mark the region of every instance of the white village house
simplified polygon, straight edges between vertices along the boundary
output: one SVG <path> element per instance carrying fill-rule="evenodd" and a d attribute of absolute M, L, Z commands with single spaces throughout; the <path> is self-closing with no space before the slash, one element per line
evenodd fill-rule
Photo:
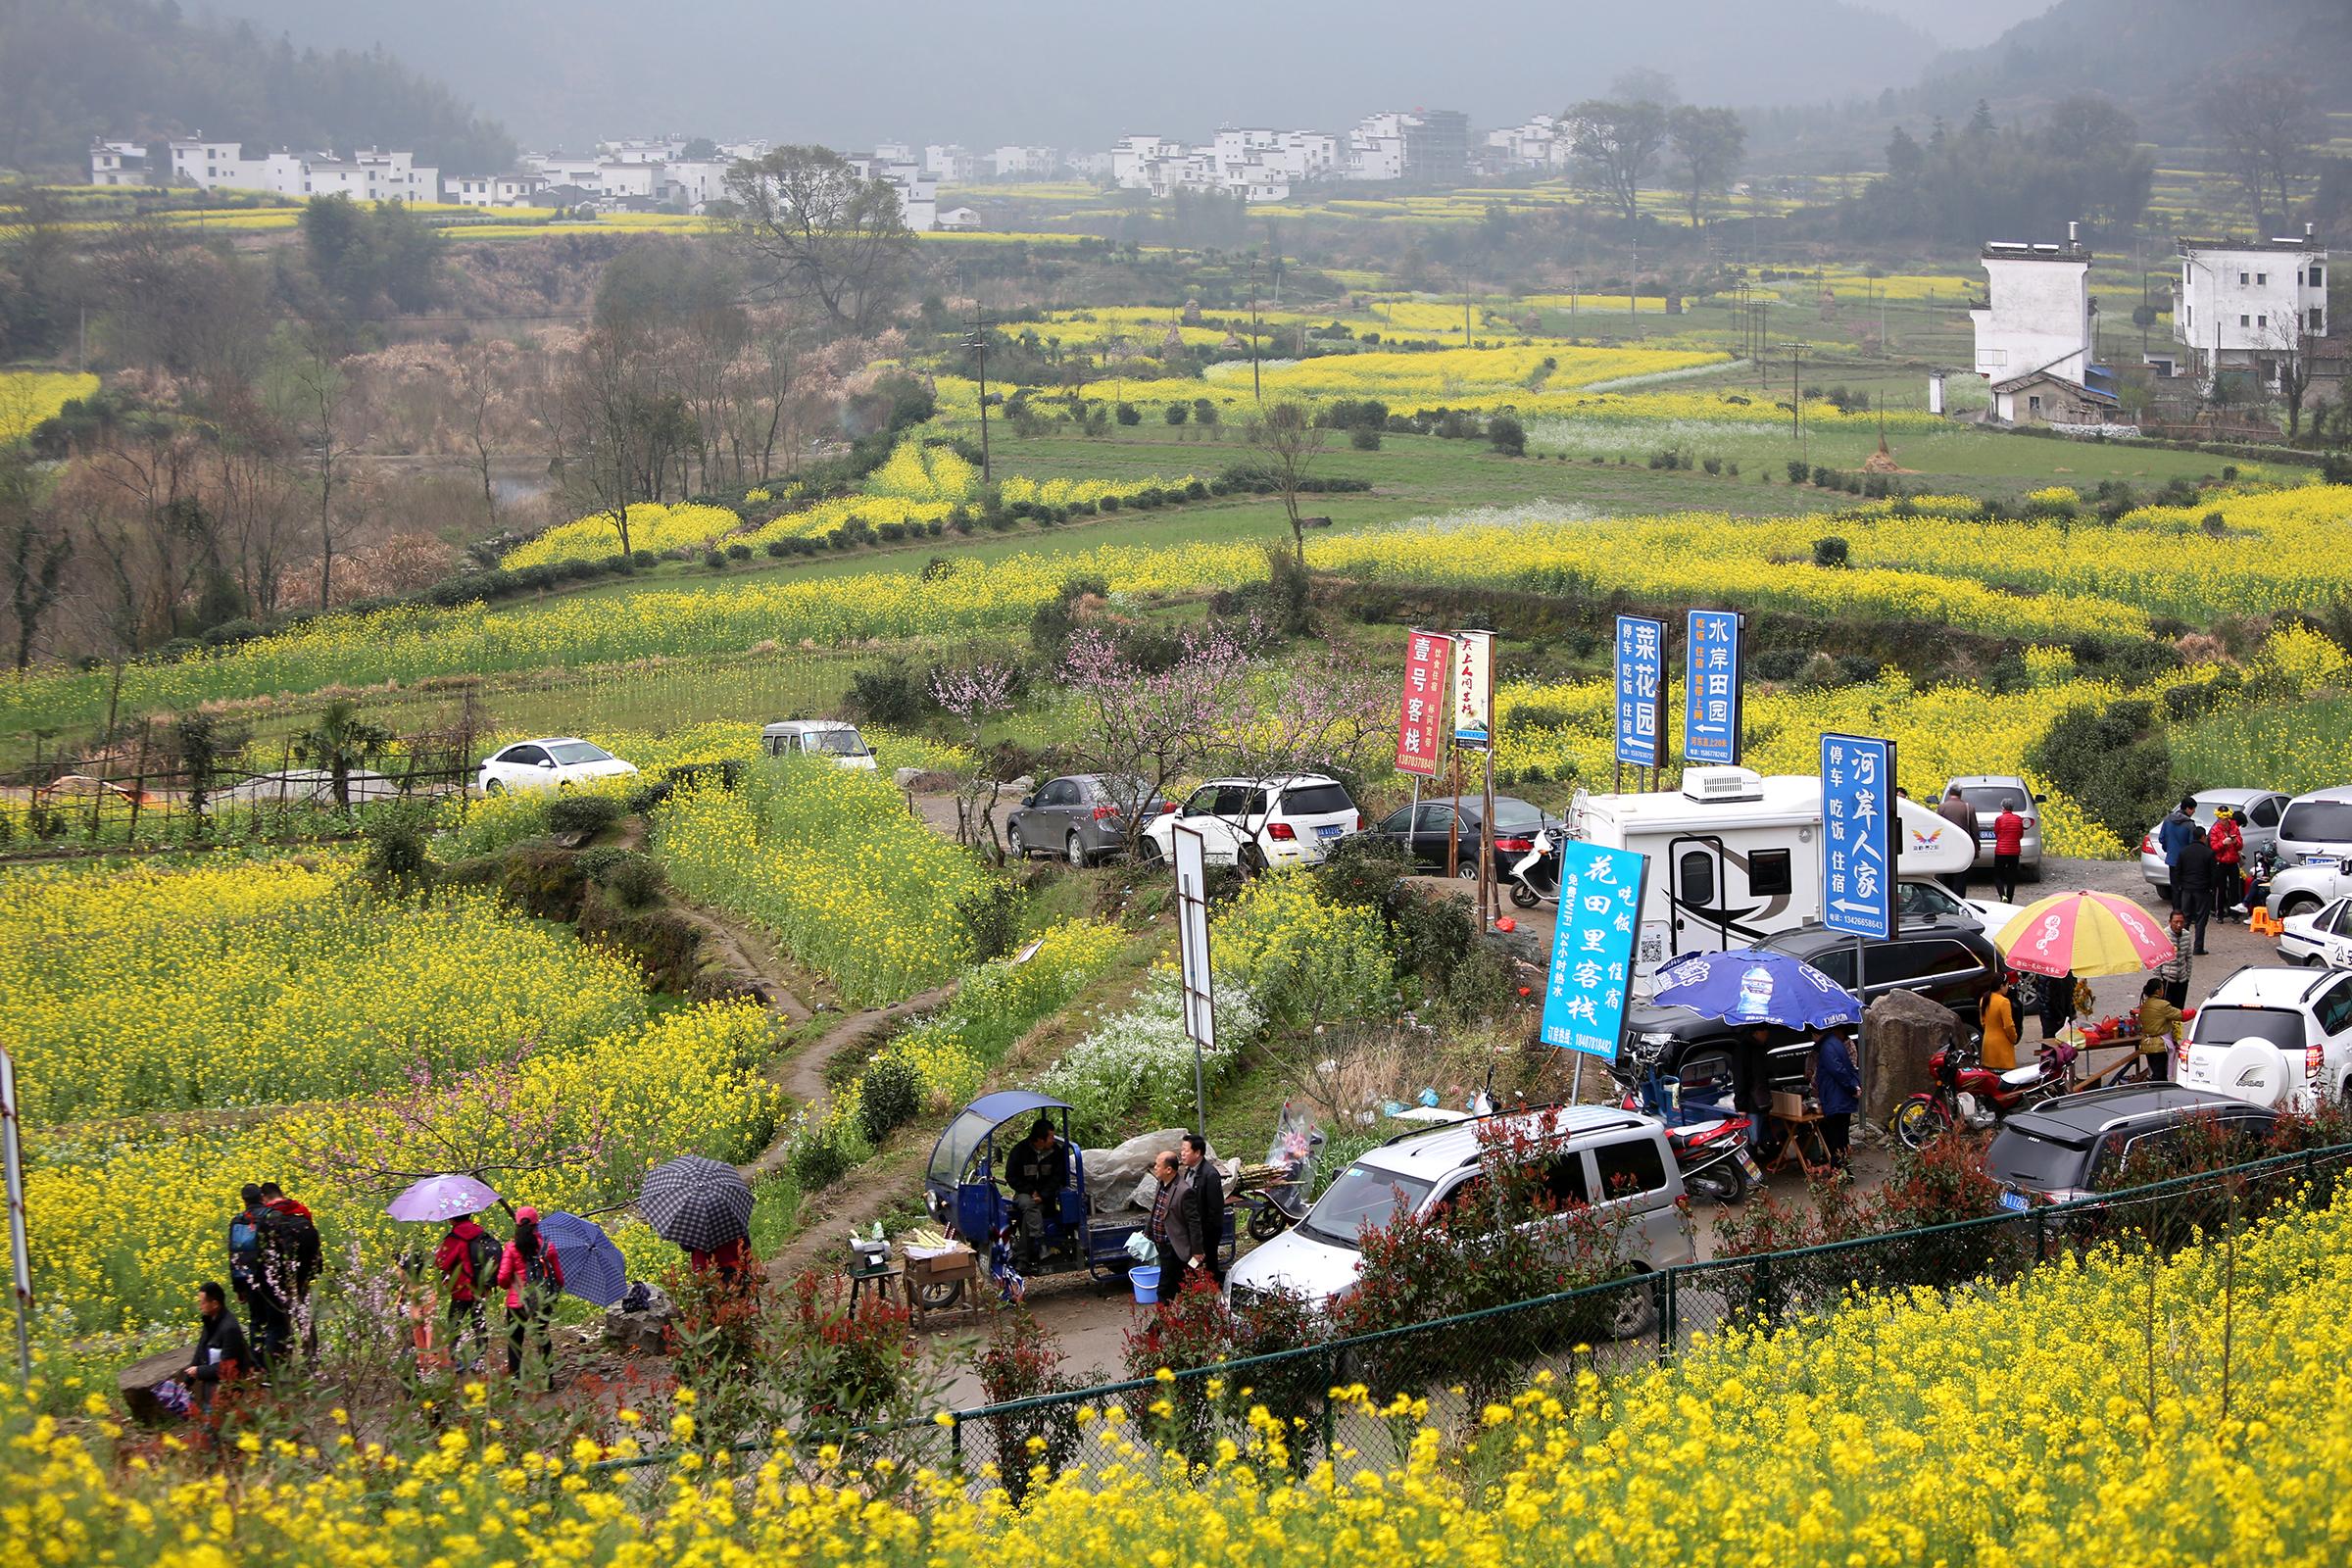
<path fill-rule="evenodd" d="M 2095 311 L 2087 288 L 2092 253 L 2081 244 L 2072 223 L 2065 244 L 1995 241 L 1984 245 L 1980 258 L 1987 275 L 1987 305 L 1969 312 L 1974 328 L 1976 372 L 1987 382 L 1991 394 L 1990 418 L 2005 423 L 2099 428 L 2123 421 L 2111 370 L 2095 363 Z"/>
<path fill-rule="evenodd" d="M 2328 250 L 2308 223 L 2303 234 L 2243 243 L 2180 240 L 2179 273 L 2174 286 L 2173 333 L 2180 357 L 2151 352 L 2147 358 L 2161 375 L 2190 372 L 2208 389 L 2219 370 L 2249 370 L 2266 390 L 2279 391 L 2281 370 L 2305 356 L 2321 352 L 2331 328 L 2327 310 Z"/>

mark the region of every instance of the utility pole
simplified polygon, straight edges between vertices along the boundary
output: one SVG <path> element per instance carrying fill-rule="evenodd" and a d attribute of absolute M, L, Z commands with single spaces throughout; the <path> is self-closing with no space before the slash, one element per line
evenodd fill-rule
<path fill-rule="evenodd" d="M 1259 314 L 1257 294 L 1257 275 L 1258 258 L 1252 253 L 1249 270 L 1250 297 L 1250 316 L 1251 323 L 1250 346 L 1253 401 L 1262 408 L 1262 388 L 1260 374 L 1258 343 Z"/>
<path fill-rule="evenodd" d="M 988 397 L 985 367 L 988 330 L 991 324 L 987 320 L 985 312 L 976 307 L 971 329 L 964 338 L 964 346 L 976 354 L 983 482 L 986 486 L 992 479 L 988 423 Z"/>
<path fill-rule="evenodd" d="M 1629 319 L 1633 333 L 1640 336 L 1640 325 L 1638 312 L 1639 249 L 1638 234 L 1632 242 L 1631 265 L 1628 281 L 1629 297 Z"/>
<path fill-rule="evenodd" d="M 1808 459 L 1801 420 L 1801 342 L 1792 342 L 1787 345 L 1791 354 L 1791 404 L 1792 435 L 1800 442 L 1800 461 Z"/>
<path fill-rule="evenodd" d="M 1768 296 L 1759 299 L 1756 331 L 1757 363 L 1760 388 L 1766 384 L 1769 341 L 1768 336 L 1769 310 L 1771 301 Z"/>

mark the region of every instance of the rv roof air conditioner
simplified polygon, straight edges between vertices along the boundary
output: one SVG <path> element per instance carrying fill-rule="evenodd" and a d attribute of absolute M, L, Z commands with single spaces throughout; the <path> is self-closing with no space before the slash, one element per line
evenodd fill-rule
<path fill-rule="evenodd" d="M 1704 804 L 1762 800 L 1764 793 L 1762 775 L 1746 767 L 1724 765 L 1687 767 L 1683 770 L 1681 791 L 1688 798 Z"/>

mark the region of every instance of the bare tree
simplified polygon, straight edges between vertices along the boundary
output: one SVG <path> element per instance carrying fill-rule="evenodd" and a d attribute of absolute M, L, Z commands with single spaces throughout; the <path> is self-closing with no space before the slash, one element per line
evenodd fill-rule
<path fill-rule="evenodd" d="M 2305 322 L 2299 314 L 2289 311 L 2274 318 L 2266 329 L 2266 345 L 2277 357 L 2276 390 L 2287 413 L 2287 435 L 2291 441 L 2299 436 L 2314 370 L 2314 356 L 2310 353 Z"/>
<path fill-rule="evenodd" d="M 1704 199 L 1727 191 L 1744 156 L 1745 128 L 1737 112 L 1727 108 L 1705 109 L 1685 105 L 1670 112 L 1669 132 L 1682 168 L 1684 189 L 1691 227 L 1699 227 Z"/>
<path fill-rule="evenodd" d="M 1586 180 L 1609 198 L 1629 222 L 1638 218 L 1641 186 L 1668 138 L 1668 110 L 1653 101 L 1586 100 L 1570 107 L 1564 117 L 1571 124 L 1571 147 Z"/>
<path fill-rule="evenodd" d="M 957 719 L 973 762 L 969 774 L 960 782 L 957 798 L 957 842 L 979 850 L 984 835 L 991 858 L 1001 864 L 1005 855 L 993 818 L 1004 783 L 995 760 L 981 744 L 982 731 L 988 720 L 1010 710 L 1014 671 L 1008 663 L 986 660 L 960 666 L 941 666 L 933 671 L 930 692 L 939 706 Z"/>
<path fill-rule="evenodd" d="M 1282 498 L 1298 560 L 1303 564 L 1303 524 L 1298 499 L 1313 462 L 1320 453 L 1328 432 L 1315 424 L 1309 410 L 1301 403 L 1281 403 L 1267 409 L 1248 426 L 1249 441 L 1265 463 L 1267 471 Z"/>
<path fill-rule="evenodd" d="M 642 416 L 646 377 L 637 334 L 620 324 L 600 323 L 583 334 L 577 347 L 564 358 L 545 412 L 561 491 L 584 512 L 606 516 L 613 528 L 621 555 L 631 553 L 630 508 L 644 496 L 643 478 L 646 450 Z"/>
<path fill-rule="evenodd" d="M 865 178 L 841 155 L 817 146 L 787 146 L 732 167 L 725 185 L 736 210 L 728 224 L 734 240 L 785 297 L 815 302 L 834 325 L 860 334 L 874 332 L 896 313 L 915 241 L 903 217 L 897 192 L 882 180 Z"/>
<path fill-rule="evenodd" d="M 23 445 L 0 446 L 0 568 L 8 582 L 8 606 L 15 629 L 14 667 L 21 672 L 29 668 L 41 622 L 64 595 L 64 574 L 73 553 L 73 541 L 47 504 L 38 475 Z"/>
<path fill-rule="evenodd" d="M 2250 220 L 2259 232 L 2272 215 L 2283 221 L 2291 210 L 2293 186 L 2309 166 L 2313 148 L 2327 137 L 2326 120 L 2301 82 L 2266 69 L 2251 68 L 2212 80 L 2199 101 L 2203 120 L 2216 137 L 2230 172 L 2248 198 Z M 2267 209 L 2274 192 L 2278 206 Z"/>
<path fill-rule="evenodd" d="M 505 373 L 495 346 L 491 341 L 477 338 L 463 345 L 455 355 L 457 407 L 481 485 L 487 521 L 494 530 L 498 521 L 498 506 L 493 478 L 491 434 L 498 406 L 505 397 Z"/>
<path fill-rule="evenodd" d="M 335 494 L 339 479 L 337 465 L 356 450 L 348 436 L 346 411 L 354 389 L 344 362 L 322 334 L 304 331 L 280 367 L 279 401 L 288 423 L 297 432 L 315 487 L 320 609 L 331 608 L 336 538 Z"/>

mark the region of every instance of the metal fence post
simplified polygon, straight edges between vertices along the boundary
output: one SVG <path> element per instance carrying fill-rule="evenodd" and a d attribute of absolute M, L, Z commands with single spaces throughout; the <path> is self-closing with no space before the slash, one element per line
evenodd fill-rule
<path fill-rule="evenodd" d="M 1679 1341 L 1679 1301 L 1678 1289 L 1681 1267 L 1670 1267 L 1664 1270 L 1663 1300 L 1658 1319 L 1659 1344 L 1658 1358 L 1661 1363 L 1669 1361 Z"/>
<path fill-rule="evenodd" d="M 2047 1229 L 2044 1211 L 2038 1205 L 2032 1214 L 2034 1239 L 2034 1259 L 2037 1264 L 2047 1261 Z"/>
<path fill-rule="evenodd" d="M 1321 1404 L 1322 1443 L 1326 1459 L 1332 1459 L 1335 1453 L 1336 1400 L 1332 1393 L 1337 1386 L 1339 1352 L 1334 1348 L 1326 1347 L 1322 1353 L 1324 1395 Z"/>
<path fill-rule="evenodd" d="M 952 1410 L 950 1423 L 951 1443 L 951 1470 L 959 1476 L 963 1473 L 963 1459 L 962 1423 L 960 1412 Z"/>

